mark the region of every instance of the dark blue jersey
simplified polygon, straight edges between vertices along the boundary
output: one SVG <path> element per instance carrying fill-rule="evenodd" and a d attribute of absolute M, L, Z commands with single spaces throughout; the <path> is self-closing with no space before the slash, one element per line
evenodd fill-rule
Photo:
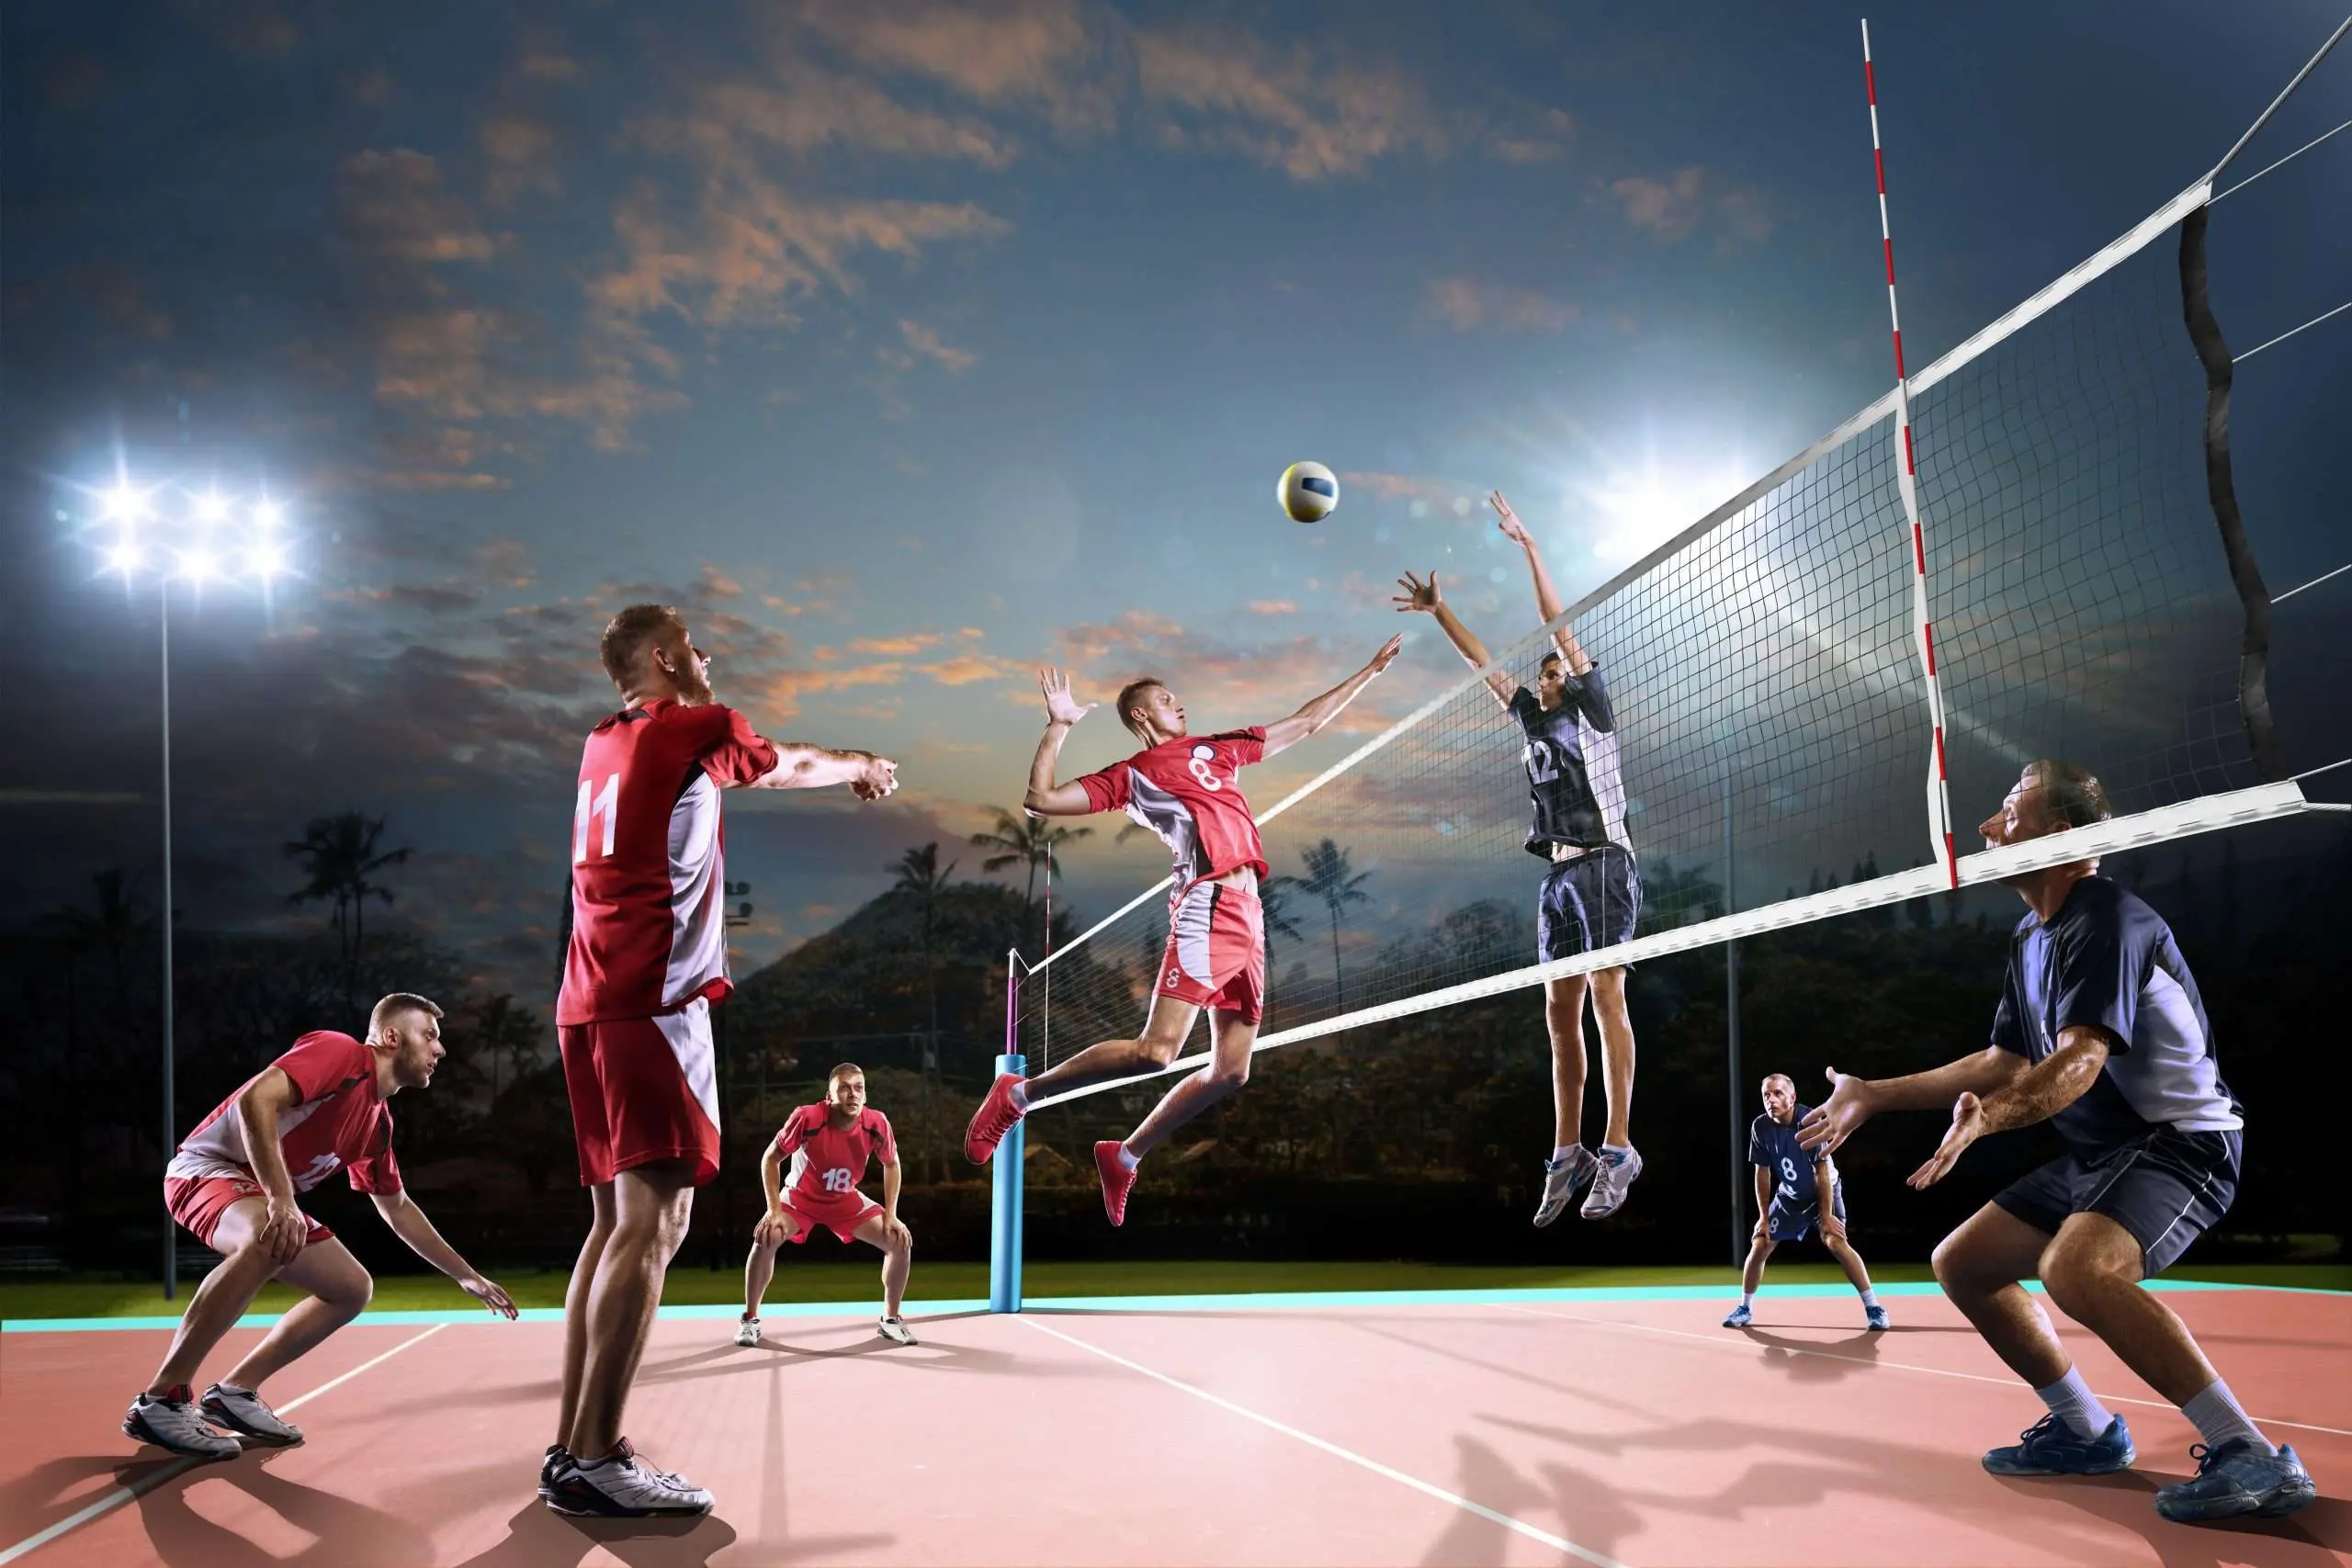
<path fill-rule="evenodd" d="M 2094 875 L 2080 880 L 2047 924 L 2030 912 L 2015 930 L 1990 1043 L 2038 1064 L 2053 1053 L 2065 1028 L 2083 1026 L 2100 1028 L 2109 1036 L 2109 1056 L 2091 1088 L 2051 1119 L 2080 1157 L 2093 1161 L 2165 1125 L 2184 1131 L 2231 1131 L 2243 1126 L 2243 1110 L 2219 1076 L 2214 1039 L 2195 981 L 2165 921 L 2143 901 L 2109 879 Z"/>
<path fill-rule="evenodd" d="M 1528 687 L 1515 689 L 1508 706 L 1525 734 L 1523 759 L 1530 783 L 1533 816 L 1524 847 L 1547 860 L 1555 843 L 1590 850 L 1610 842 L 1630 850 L 1624 828 L 1625 800 L 1619 768 L 1619 742 L 1612 707 L 1600 670 L 1595 665 L 1582 675 L 1565 678 L 1561 705 L 1546 712 Z"/>
<path fill-rule="evenodd" d="M 1784 1125 L 1774 1121 L 1769 1112 L 1759 1113 L 1752 1122 L 1747 1158 L 1750 1164 L 1771 1171 L 1780 1201 L 1802 1208 L 1818 1201 L 1814 1168 L 1830 1158 L 1827 1150 L 1808 1151 L 1799 1146 L 1798 1133 L 1811 1108 L 1799 1103 L 1789 1123 Z"/>

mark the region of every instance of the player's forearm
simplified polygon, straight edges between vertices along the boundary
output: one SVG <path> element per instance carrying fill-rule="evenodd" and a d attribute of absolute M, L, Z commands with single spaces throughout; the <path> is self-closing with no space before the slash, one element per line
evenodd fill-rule
<path fill-rule="evenodd" d="M 1769 1208 L 1774 1192 L 1774 1180 L 1770 1171 L 1764 1167 L 1756 1167 L 1754 1183 L 1756 1202 L 1759 1220 Z"/>
<path fill-rule="evenodd" d="M 1565 607 L 1534 540 L 1531 536 L 1522 543 L 1522 549 L 1528 563 L 1542 620 L 1547 624 L 1559 617 Z"/>
<path fill-rule="evenodd" d="M 1949 1111 L 1953 1100 L 1963 1091 L 1986 1097 L 2008 1084 L 2025 1066 L 2024 1058 L 1996 1048 L 1992 1048 L 1928 1071 L 1890 1078 L 1867 1080 L 1873 1111 L 1928 1110 Z"/>
<path fill-rule="evenodd" d="M 284 1158 L 280 1140 L 277 1108 L 256 1090 L 249 1090 L 238 1100 L 236 1111 L 244 1136 L 248 1158 L 257 1181 L 273 1199 L 288 1202 L 295 1202 L 297 1195 Z"/>
<path fill-rule="evenodd" d="M 2075 1101 L 2092 1086 L 2109 1054 L 2105 1040 L 2093 1036 L 2068 1041 L 2043 1061 L 2017 1075 L 2005 1088 L 1981 1097 L 1984 1133 L 1988 1134 L 2030 1125 L 2050 1118 Z"/>
<path fill-rule="evenodd" d="M 1304 734 L 1312 735 L 1334 720 L 1379 671 L 1369 663 L 1348 679 L 1304 706 L 1293 718 L 1304 724 Z"/>
<path fill-rule="evenodd" d="M 780 1160 L 771 1145 L 770 1151 L 763 1156 L 761 1164 L 761 1178 L 768 1211 L 772 1213 L 780 1208 L 782 1195 Z"/>
<path fill-rule="evenodd" d="M 902 1168 L 899 1163 L 892 1162 L 883 1166 L 883 1204 L 886 1221 L 895 1222 L 901 1186 Z"/>
<path fill-rule="evenodd" d="M 390 1229 L 419 1257 L 449 1278 L 460 1280 L 472 1277 L 475 1271 L 437 1231 L 422 1210 L 404 1192 L 375 1196 L 376 1206 Z"/>
<path fill-rule="evenodd" d="M 1048 723 L 1034 753 L 1024 801 L 1025 808 L 1034 811 L 1044 811 L 1047 807 L 1048 798 L 1057 787 L 1055 778 L 1059 752 L 1071 728 L 1069 724 L 1057 720 Z"/>
<path fill-rule="evenodd" d="M 1448 604 L 1440 602 L 1431 613 L 1449 640 L 1461 655 L 1474 669 L 1482 670 L 1490 662 L 1487 651 L 1479 638 L 1466 627 Z"/>
<path fill-rule="evenodd" d="M 778 761 L 775 767 L 757 781 L 754 787 L 773 789 L 808 789 L 847 784 L 864 775 L 875 759 L 872 753 L 856 750 L 837 750 L 798 743 L 779 743 L 776 747 Z"/>
<path fill-rule="evenodd" d="M 1834 1205 L 1836 1180 L 1834 1167 L 1826 1161 L 1815 1165 L 1814 1183 L 1816 1203 L 1824 1214 L 1830 1213 Z"/>

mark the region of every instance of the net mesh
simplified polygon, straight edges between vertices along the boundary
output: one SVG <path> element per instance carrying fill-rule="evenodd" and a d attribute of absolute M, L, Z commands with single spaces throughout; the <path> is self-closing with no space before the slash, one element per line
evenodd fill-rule
<path fill-rule="evenodd" d="M 1955 819 L 1963 851 L 2027 761 L 2054 755 L 2093 767 L 2122 815 L 2258 783 L 2235 701 L 2239 612 L 2205 494 L 2203 375 L 2183 328 L 2172 228 L 2154 227 L 2135 252 L 2044 312 L 1922 381 L 1912 401 Z M 1734 511 L 1569 612 L 1566 622 L 1605 674 L 1618 719 L 1628 835 L 1638 858 L 1643 933 L 1932 861 L 1923 795 L 1933 736 L 1912 630 L 1907 530 L 1897 489 L 1892 415 L 1864 422 Z M 1521 729 L 1483 682 L 1468 680 L 1267 820 L 1268 1035 L 1536 964 L 1535 899 L 1547 863 L 1522 849 L 1530 810 Z M 1141 1021 L 1168 929 L 1164 899 L 1153 897 L 1061 953 L 1020 992 L 1017 1038 L 1034 1073 L 1099 1039 L 1132 1036 Z M 1552 637 L 1540 627 L 1495 656 L 1499 667 L 1531 688 Z"/>

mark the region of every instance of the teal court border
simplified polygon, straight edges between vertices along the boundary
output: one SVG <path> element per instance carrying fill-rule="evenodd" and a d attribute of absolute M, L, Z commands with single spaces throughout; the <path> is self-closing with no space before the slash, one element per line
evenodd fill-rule
<path fill-rule="evenodd" d="M 1219 1311 L 1306 1311 L 1403 1307 L 1720 1301 L 1732 1292 L 1732 1286 L 1678 1285 L 1637 1287 L 1582 1287 L 1052 1297 L 1029 1299 L 1023 1309 L 1029 1314 L 1155 1314 Z M 0 1321 L 0 1334 L 19 1334 L 173 1329 L 181 1322 L 175 1314 L 113 1317 L 30 1318 Z M 477 1309 L 366 1312 L 354 1321 L 358 1325 L 401 1326 L 496 1321 L 494 1314 Z M 828 1301 L 764 1303 L 762 1320 L 863 1317 L 876 1309 L 877 1302 Z M 2143 1282 L 2142 1288 L 2161 1292 L 2262 1292 L 2352 1298 L 2352 1292 L 2317 1288 L 2159 1280 Z M 902 1311 L 909 1318 L 984 1314 L 990 1309 L 987 1299 L 908 1301 Z M 1855 1292 L 1844 1282 L 1774 1286 L 1758 1292 L 1758 1301 L 1849 1297 Z M 663 1320 L 732 1320 L 741 1314 L 732 1303 L 661 1307 L 657 1315 Z M 1929 1280 L 1878 1285 L 1880 1298 L 1939 1296 L 1941 1288 Z M 521 1323 L 561 1323 L 560 1307 L 523 1309 Z M 248 1314 L 237 1322 L 240 1328 L 267 1328 L 277 1321 L 274 1314 Z M 2039 1281 L 2028 1281 L 2027 1289 L 2041 1293 Z"/>

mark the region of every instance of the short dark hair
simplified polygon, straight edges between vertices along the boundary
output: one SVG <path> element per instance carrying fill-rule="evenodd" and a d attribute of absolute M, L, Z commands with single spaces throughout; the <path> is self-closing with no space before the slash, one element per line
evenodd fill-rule
<path fill-rule="evenodd" d="M 2044 810 L 2072 829 L 2109 819 L 2113 814 L 2109 799 L 2098 779 L 2086 769 L 2063 761 L 2044 759 L 2030 762 L 2027 770 L 2040 792 Z"/>
<path fill-rule="evenodd" d="M 643 604 L 626 607 L 610 620 L 600 639 L 600 660 L 607 674 L 625 693 L 639 671 L 647 650 L 666 632 L 684 629 L 683 618 L 675 608 L 663 604 Z"/>
<path fill-rule="evenodd" d="M 828 1076 L 827 1081 L 828 1086 L 846 1076 L 853 1074 L 864 1077 L 863 1067 L 853 1062 L 842 1062 L 833 1066 Z"/>
<path fill-rule="evenodd" d="M 1544 655 L 1539 660 L 1539 670 L 1551 664 L 1566 664 L 1565 656 L 1555 648 Z"/>
<path fill-rule="evenodd" d="M 1121 722 L 1140 739 L 1144 733 L 1136 719 L 1142 694 L 1150 689 L 1165 689 L 1165 682 L 1156 677 L 1145 676 L 1127 683 L 1118 692 L 1114 706 Z"/>
<path fill-rule="evenodd" d="M 377 1034 L 390 1020 L 405 1013 L 420 1013 L 436 1021 L 444 1016 L 443 1009 L 423 996 L 412 993 L 391 993 L 383 997 L 375 1004 L 369 1018 L 368 1029 L 371 1036 Z"/>

